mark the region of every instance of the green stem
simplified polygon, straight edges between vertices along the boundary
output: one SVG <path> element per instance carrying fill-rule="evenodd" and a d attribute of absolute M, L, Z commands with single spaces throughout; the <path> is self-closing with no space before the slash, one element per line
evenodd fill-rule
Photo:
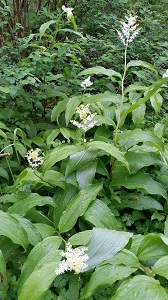
<path fill-rule="evenodd" d="M 128 44 L 128 40 L 125 46 L 124 61 L 124 72 L 122 78 L 121 86 L 122 90 L 122 95 L 121 102 L 119 108 L 117 123 L 116 129 L 115 130 L 114 141 L 114 145 L 116 145 L 117 141 L 117 137 L 119 126 L 120 124 L 122 111 L 124 99 L 124 84 L 127 68 L 127 54 Z"/>

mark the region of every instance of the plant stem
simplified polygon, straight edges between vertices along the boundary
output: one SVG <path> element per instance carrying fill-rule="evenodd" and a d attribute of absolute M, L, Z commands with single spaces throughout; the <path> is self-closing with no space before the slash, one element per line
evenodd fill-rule
<path fill-rule="evenodd" d="M 118 115 L 117 124 L 115 131 L 114 140 L 114 145 L 116 145 L 117 141 L 117 137 L 119 126 L 120 124 L 122 111 L 124 99 L 124 84 L 127 68 L 127 57 L 128 41 L 125 46 L 124 59 L 124 73 L 123 73 L 121 85 L 122 91 L 121 103 L 120 103 Z"/>

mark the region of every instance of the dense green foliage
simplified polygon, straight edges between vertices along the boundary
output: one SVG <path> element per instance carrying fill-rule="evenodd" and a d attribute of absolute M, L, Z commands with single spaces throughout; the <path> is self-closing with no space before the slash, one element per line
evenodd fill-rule
<path fill-rule="evenodd" d="M 81 299 L 96 300 L 131 300 L 168 299 L 168 217 L 167 193 L 168 189 L 168 151 L 167 110 L 168 64 L 166 32 L 166 1 L 131 1 L 127 0 L 111 1 L 106 0 L 46 1 L 6 1 L 0 0 L 0 31 L 1 35 L 0 62 L 0 134 L 1 138 L 0 167 L 1 188 L 0 205 L 0 300 L 76 300 Z M 88 256 L 87 266 L 77 275 L 73 271 L 58 275 L 54 270 L 59 269 L 61 258 L 68 242 L 75 248 L 87 247 L 86 252 Z M 123 44 L 116 33 L 121 30 L 122 23 L 129 14 L 137 17 L 140 29 L 134 41 Z M 73 14 L 68 17 L 62 6 L 73 7 Z"/>

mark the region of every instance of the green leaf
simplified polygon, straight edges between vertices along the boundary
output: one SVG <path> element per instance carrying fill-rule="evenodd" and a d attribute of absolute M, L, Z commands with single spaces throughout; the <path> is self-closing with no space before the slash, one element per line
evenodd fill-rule
<path fill-rule="evenodd" d="M 96 169 L 97 165 L 97 161 L 93 161 L 95 162 L 92 162 L 87 165 L 83 168 L 76 171 L 76 179 L 79 185 L 79 188 L 82 189 L 86 188 L 87 186 L 91 185 L 95 177 Z"/>
<path fill-rule="evenodd" d="M 83 96 L 79 95 L 80 96 L 75 96 L 70 98 L 67 103 L 65 113 L 66 126 L 68 125 L 70 120 L 71 120 L 73 115 L 75 114 L 76 110 L 76 109 L 80 104 L 82 100 Z"/>
<path fill-rule="evenodd" d="M 119 280 L 121 280 L 128 277 L 133 273 L 136 271 L 139 266 L 139 264 L 138 260 L 135 255 L 131 252 L 125 249 L 118 253 L 110 259 L 106 261 L 96 268 L 96 270 L 91 276 L 90 280 L 85 286 L 82 293 L 81 299 L 84 299 L 89 297 L 100 289 L 110 286 L 115 282 Z"/>
<path fill-rule="evenodd" d="M 64 127 L 61 127 L 60 130 L 61 134 L 63 135 L 65 139 L 69 140 L 70 136 L 70 134 L 69 130 Z"/>
<path fill-rule="evenodd" d="M 54 236 L 45 239 L 41 242 L 36 245 L 29 254 L 26 261 L 23 266 L 21 274 L 18 285 L 18 300 L 37 300 L 41 296 L 43 292 L 47 290 L 56 276 L 55 271 L 59 264 L 61 258 L 60 251 L 57 250 L 61 243 L 61 238 Z"/>
<path fill-rule="evenodd" d="M 160 282 L 148 276 L 142 275 L 138 275 L 133 278 L 128 280 L 120 285 L 120 286 L 115 294 L 111 299 L 112 300 L 136 300 L 147 300 L 151 299 L 158 300 L 163 300 L 167 299 L 167 295 L 166 290 L 162 287 L 160 286 Z"/>
<path fill-rule="evenodd" d="M 144 61 L 137 60 L 133 60 L 131 61 L 127 64 L 127 68 L 132 67 L 144 67 L 155 72 L 157 74 L 158 74 L 157 70 L 153 67 L 153 65 L 148 63 Z"/>
<path fill-rule="evenodd" d="M 152 268 L 153 273 L 156 274 L 157 274 L 166 278 L 167 280 L 168 278 L 168 267 L 167 269 L 168 261 L 168 255 L 167 255 L 163 257 L 158 260 Z"/>
<path fill-rule="evenodd" d="M 67 105 L 67 99 L 65 99 L 63 100 L 58 102 L 57 104 L 53 109 L 51 115 L 51 122 L 52 122 L 56 120 L 57 120 L 58 116 L 66 109 Z"/>
<path fill-rule="evenodd" d="M 5 236 L 12 240 L 13 243 L 20 245 L 25 249 L 26 249 L 28 245 L 28 241 L 26 232 L 20 222 L 13 216 L 5 212 L 1 211 L 0 212 L 0 235 L 1 235 Z"/>
<path fill-rule="evenodd" d="M 34 246 L 43 239 L 42 238 L 42 237 L 40 233 L 37 229 L 35 225 L 28 220 L 29 219 L 24 218 L 17 214 L 13 214 L 13 215 L 20 223 L 25 230 L 26 231 L 28 240 L 30 244 Z"/>
<path fill-rule="evenodd" d="M 150 209 L 155 210 L 163 210 L 163 207 L 158 201 L 153 198 L 149 196 L 144 196 L 140 194 L 137 193 L 133 194 L 132 193 L 127 196 L 124 195 L 120 203 L 116 201 L 115 202 L 115 208 L 118 210 L 122 210 L 127 207 L 137 210 L 146 210 Z"/>
<path fill-rule="evenodd" d="M 129 167 L 128 163 L 123 154 L 123 153 L 120 152 L 114 145 L 101 141 L 95 141 L 87 143 L 87 146 L 92 148 L 102 150 L 114 157 L 119 161 L 123 163 L 127 168 L 128 170 L 129 168 Z"/>
<path fill-rule="evenodd" d="M 142 130 L 138 128 L 137 129 L 124 131 L 123 133 L 118 134 L 118 137 L 119 143 L 121 147 L 125 147 L 125 149 L 128 149 L 135 145 L 139 143 L 143 143 L 147 145 L 150 145 L 156 148 L 156 152 L 159 150 L 161 153 L 164 149 L 164 145 L 163 142 L 153 131 L 147 130 Z"/>
<path fill-rule="evenodd" d="M 108 229 L 105 229 L 93 228 L 91 235 L 90 240 L 87 246 L 88 250 L 87 251 L 89 258 L 87 261 L 87 267 L 83 270 L 85 271 L 93 268 L 102 262 L 112 257 L 118 252 L 124 248 L 129 241 L 133 234 L 128 232 L 117 231 Z"/>
<path fill-rule="evenodd" d="M 7 180 L 9 180 L 9 176 L 6 170 L 2 167 L 0 167 L 0 177 L 2 177 L 6 179 Z"/>
<path fill-rule="evenodd" d="M 91 235 L 92 231 L 90 230 L 85 231 L 79 232 L 75 234 L 69 238 L 68 243 L 69 241 L 72 245 L 77 246 L 81 245 L 86 246 L 89 242 Z"/>
<path fill-rule="evenodd" d="M 60 172 L 53 170 L 49 170 L 45 172 L 42 179 L 45 180 L 43 181 L 49 184 L 47 185 L 55 186 L 53 187 L 59 186 L 64 189 L 66 186 L 65 181 L 64 183 L 64 178 L 63 174 L 60 173 Z"/>
<path fill-rule="evenodd" d="M 54 228 L 51 226 L 47 224 L 41 223 L 35 223 L 34 226 L 35 226 L 42 237 L 43 239 L 47 237 L 52 236 L 54 235 L 56 231 L 55 228 Z"/>
<path fill-rule="evenodd" d="M 143 120 L 145 115 L 146 110 L 146 106 L 147 105 L 143 104 L 141 106 L 136 109 L 132 111 L 132 117 L 133 123 L 137 126 L 139 126 Z"/>
<path fill-rule="evenodd" d="M 119 229 L 116 218 L 115 217 L 111 212 L 111 211 L 105 203 L 97 199 L 91 203 L 83 216 L 85 220 L 86 220 L 95 226 L 95 227 L 102 228 L 112 229 L 119 230 Z"/>
<path fill-rule="evenodd" d="M 78 76 L 89 75 L 95 74 L 98 75 L 105 75 L 109 77 L 117 76 L 118 77 L 121 79 L 122 79 L 122 77 L 120 73 L 115 71 L 111 69 L 107 69 L 101 66 L 94 66 L 96 67 L 89 68 L 82 71 L 78 74 Z"/>
<path fill-rule="evenodd" d="M 56 23 L 56 21 L 55 20 L 51 20 L 45 23 L 40 26 L 40 31 L 39 29 L 40 33 L 40 38 L 44 35 L 45 31 L 51 26 L 49 25 Z"/>
<path fill-rule="evenodd" d="M 79 192 L 76 196 L 71 199 L 62 215 L 60 219 L 59 226 L 59 230 L 61 233 L 66 232 L 72 228 L 75 224 L 79 216 L 82 216 L 85 212 L 90 203 L 94 200 L 99 192 L 102 188 L 102 184 L 95 184 L 90 186 L 89 186 Z"/>
<path fill-rule="evenodd" d="M 115 179 L 111 182 L 111 186 L 123 186 L 129 189 L 142 189 L 146 190 L 147 193 L 152 194 L 156 194 L 160 195 L 164 198 L 167 199 L 167 194 L 162 185 L 158 182 L 152 179 L 148 174 L 143 173 L 139 173 L 129 176 L 130 175 L 123 177 L 125 178 L 118 179 L 120 180 Z"/>
<path fill-rule="evenodd" d="M 148 260 L 157 258 L 157 259 L 162 257 L 166 255 L 168 255 L 168 247 L 164 242 L 159 235 L 159 234 L 152 233 L 147 235 L 146 235 L 139 246 L 137 253 L 137 257 L 141 260 Z"/>
<path fill-rule="evenodd" d="M 8 209 L 9 212 L 13 214 L 18 214 L 23 216 L 32 208 L 36 206 L 41 206 L 46 205 L 55 206 L 55 202 L 54 202 L 53 198 L 46 196 L 40 196 L 39 194 L 33 193 L 22 199 L 21 199 L 18 201 L 12 206 Z"/>
<path fill-rule="evenodd" d="M 42 169 L 43 169 L 43 173 L 44 172 L 50 168 L 57 162 L 67 158 L 67 157 L 72 155 L 80 151 L 81 150 L 81 146 L 69 145 L 65 145 L 63 146 L 61 145 L 50 151 L 48 153 L 45 157 Z"/>
<path fill-rule="evenodd" d="M 92 149 L 93 148 L 90 148 L 83 150 L 70 156 L 69 161 L 66 166 L 66 171 L 65 176 L 66 176 L 72 172 L 76 170 L 78 170 L 84 167 L 85 167 L 95 160 L 97 156 L 98 150 Z"/>
<path fill-rule="evenodd" d="M 137 108 L 142 104 L 143 104 L 154 95 L 161 86 L 167 81 L 168 81 L 168 78 L 163 78 L 157 81 L 152 85 L 149 88 L 148 92 L 146 92 L 145 96 L 138 101 L 138 102 L 134 104 L 128 109 L 121 114 L 121 116 L 127 115 L 127 114 L 131 112 L 135 109 Z"/>
<path fill-rule="evenodd" d="M 3 277 L 6 277 L 6 265 L 4 257 L 1 250 L 0 251 L 0 276 L 2 277 L 3 274 Z"/>
<path fill-rule="evenodd" d="M 150 97 L 150 101 L 152 106 L 154 109 L 157 115 L 159 113 L 163 102 L 163 98 L 160 94 L 156 92 L 153 96 Z"/>
<path fill-rule="evenodd" d="M 157 165 L 161 167 L 164 164 L 162 160 L 161 159 L 159 154 L 145 152 L 139 153 L 141 152 L 128 151 L 125 156 L 129 164 L 130 170 L 130 174 L 134 174 L 138 172 L 138 171 L 144 167 L 152 165 Z"/>

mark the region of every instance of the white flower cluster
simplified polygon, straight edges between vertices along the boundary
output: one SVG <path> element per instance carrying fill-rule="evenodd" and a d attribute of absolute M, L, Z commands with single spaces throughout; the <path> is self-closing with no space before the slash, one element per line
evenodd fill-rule
<path fill-rule="evenodd" d="M 88 78 L 83 81 L 80 85 L 81 87 L 85 88 L 90 87 L 93 83 L 93 81 L 92 83 L 90 79 L 91 77 L 90 75 Z"/>
<path fill-rule="evenodd" d="M 168 77 L 168 68 L 164 74 L 163 73 L 163 78 L 164 78 Z"/>
<path fill-rule="evenodd" d="M 91 128 L 95 126 L 97 122 L 92 119 L 96 116 L 96 113 L 91 113 L 91 111 L 89 109 L 89 104 L 85 105 L 87 106 L 81 105 L 76 109 L 76 113 L 78 113 L 80 118 L 82 122 L 81 123 L 75 120 L 71 120 L 71 123 L 77 127 L 82 129 L 82 130 L 86 132 L 87 131 Z"/>
<path fill-rule="evenodd" d="M 117 30 L 117 33 L 121 41 L 124 45 L 126 45 L 134 40 L 138 33 L 139 33 L 140 29 L 136 23 L 136 20 L 137 16 L 134 16 L 134 18 L 131 14 L 130 16 L 126 16 L 127 23 L 125 22 L 121 22 L 122 26 L 121 32 Z"/>
<path fill-rule="evenodd" d="M 61 262 L 59 266 L 55 271 L 56 274 L 59 275 L 64 273 L 67 271 L 75 271 L 75 274 L 79 274 L 83 269 L 87 267 L 87 264 L 85 263 L 88 259 L 88 255 L 84 252 L 88 249 L 84 247 L 80 248 L 82 249 L 78 248 L 73 249 L 71 244 L 69 242 L 66 247 L 66 252 L 62 252 L 61 255 L 61 256 L 66 258 L 62 261 Z"/>
<path fill-rule="evenodd" d="M 65 4 L 64 6 L 63 4 L 62 9 L 66 14 L 67 12 L 67 19 L 70 21 L 73 15 L 72 10 L 73 12 L 73 8 L 65 7 Z"/>
<path fill-rule="evenodd" d="M 30 149 L 32 150 L 28 151 L 25 157 L 27 158 L 29 164 L 33 169 L 43 164 L 44 158 L 41 154 L 41 156 L 39 155 L 41 152 L 42 151 L 38 148 L 34 149 L 36 150 Z"/>

